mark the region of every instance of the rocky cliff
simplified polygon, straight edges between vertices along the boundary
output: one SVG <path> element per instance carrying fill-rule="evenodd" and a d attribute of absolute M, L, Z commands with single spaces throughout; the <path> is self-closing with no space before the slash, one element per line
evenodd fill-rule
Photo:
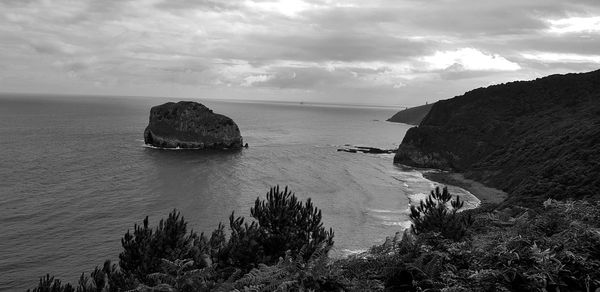
<path fill-rule="evenodd" d="M 433 105 L 434 104 L 428 104 L 410 108 L 400 111 L 387 120 L 391 122 L 402 123 L 413 125 L 418 125 L 424 118 L 428 113 Z"/>
<path fill-rule="evenodd" d="M 150 113 L 149 124 L 145 130 L 144 135 L 145 143 L 156 147 L 167 148 L 208 149 L 218 149 L 241 148 L 243 143 L 239 128 L 231 118 L 218 114 L 201 104 L 196 102 L 186 102 L 182 101 L 177 103 L 170 102 L 162 105 L 152 107 Z"/>
<path fill-rule="evenodd" d="M 409 129 L 394 157 L 394 162 L 412 166 L 445 169 L 464 172 L 470 177 L 511 193 L 509 200 L 518 200 L 523 203 L 534 202 L 550 197 L 555 199 L 570 198 L 600 198 L 600 71 L 578 74 L 554 75 L 531 81 L 514 82 L 477 89 L 451 99 L 437 102 L 418 127 Z"/>

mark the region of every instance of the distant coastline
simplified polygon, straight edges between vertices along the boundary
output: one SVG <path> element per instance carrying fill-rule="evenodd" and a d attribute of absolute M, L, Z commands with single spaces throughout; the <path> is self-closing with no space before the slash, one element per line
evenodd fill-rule
<path fill-rule="evenodd" d="M 427 104 L 419 106 L 408 108 L 404 110 L 398 112 L 388 119 L 389 122 L 402 123 L 413 125 L 419 125 L 421 122 L 427 115 L 434 104 L 435 103 L 430 103 L 432 104 Z"/>

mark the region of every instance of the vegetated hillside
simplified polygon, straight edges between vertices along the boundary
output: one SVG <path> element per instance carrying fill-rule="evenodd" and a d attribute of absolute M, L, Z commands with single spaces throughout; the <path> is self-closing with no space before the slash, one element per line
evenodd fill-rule
<path fill-rule="evenodd" d="M 394 162 L 419 167 L 432 167 L 464 172 L 470 177 L 511 193 L 508 201 L 529 204 L 548 198 L 600 198 L 600 70 L 581 74 L 554 75 L 530 81 L 514 82 L 477 89 L 451 99 L 437 102 L 418 127 L 410 128 L 395 155 Z"/>
<path fill-rule="evenodd" d="M 409 124 L 414 125 L 419 125 L 424 118 L 429 112 L 433 104 L 427 104 L 419 106 L 410 108 L 400 111 L 387 120 L 388 121 L 392 122 Z"/>

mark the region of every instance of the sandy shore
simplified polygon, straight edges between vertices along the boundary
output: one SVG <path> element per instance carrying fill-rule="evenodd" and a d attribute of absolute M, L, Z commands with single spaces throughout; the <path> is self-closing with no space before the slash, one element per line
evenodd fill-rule
<path fill-rule="evenodd" d="M 465 178 L 463 174 L 459 173 L 437 172 L 425 172 L 423 174 L 425 178 L 443 184 L 458 186 L 470 192 L 480 200 L 482 204 L 484 203 L 499 204 L 507 198 L 507 193 L 501 190 L 485 186 L 479 182 Z"/>

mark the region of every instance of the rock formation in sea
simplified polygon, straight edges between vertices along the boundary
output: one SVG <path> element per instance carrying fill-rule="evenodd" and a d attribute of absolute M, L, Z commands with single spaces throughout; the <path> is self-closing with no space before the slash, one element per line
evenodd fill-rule
<path fill-rule="evenodd" d="M 224 115 L 213 113 L 213 111 L 200 103 L 187 101 L 181 101 L 176 103 L 170 102 L 160 105 L 152 107 L 150 113 L 149 123 L 144 132 L 144 140 L 147 145 L 163 148 L 206 149 L 235 149 L 243 147 L 243 140 L 238 127 L 232 119 Z"/>
<path fill-rule="evenodd" d="M 345 147 L 339 148 L 336 150 L 339 152 L 357 153 L 376 154 L 391 154 L 396 152 L 396 150 L 394 149 L 383 149 L 374 147 L 360 146 L 355 146 L 347 144 L 343 146 Z"/>
<path fill-rule="evenodd" d="M 511 193 L 509 200 L 518 198 L 521 203 L 536 202 L 549 198 L 600 198 L 600 71 L 578 74 L 554 75 L 530 81 L 513 82 L 477 89 L 451 99 L 439 101 L 434 105 L 418 127 L 411 128 L 406 134 L 394 158 L 395 163 L 418 167 L 435 168 L 464 172 L 469 177 Z"/>
<path fill-rule="evenodd" d="M 428 113 L 433 105 L 434 104 L 428 104 L 406 109 L 398 112 L 391 117 L 387 121 L 391 122 L 402 123 L 413 125 L 418 125 L 424 118 Z"/>

